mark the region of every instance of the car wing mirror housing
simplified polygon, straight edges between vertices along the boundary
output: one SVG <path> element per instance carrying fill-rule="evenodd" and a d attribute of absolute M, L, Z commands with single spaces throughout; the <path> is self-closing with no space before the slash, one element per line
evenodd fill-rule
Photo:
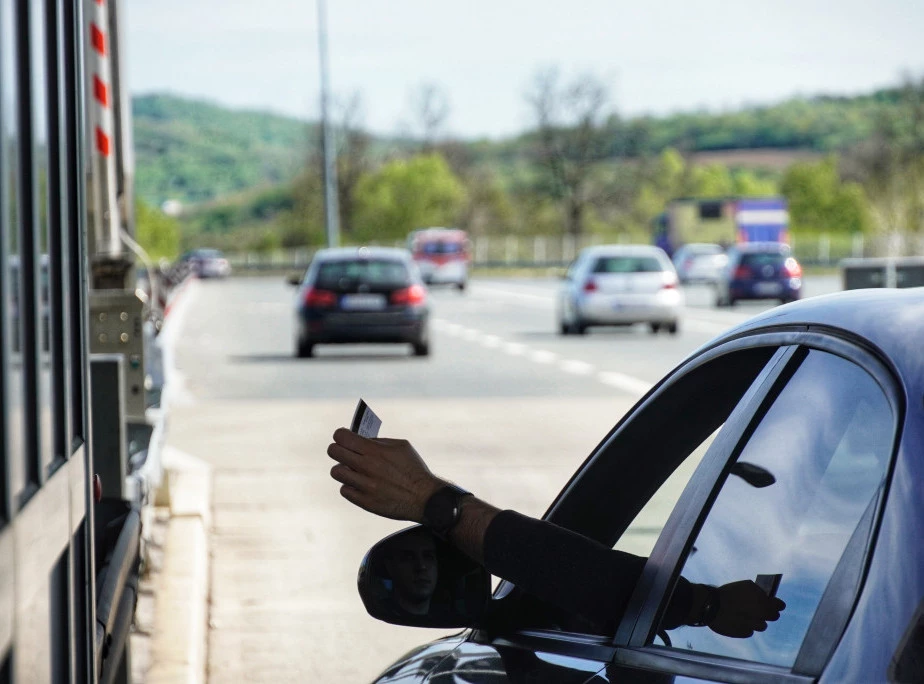
<path fill-rule="evenodd" d="M 358 590 L 366 610 L 372 617 L 393 624 L 421 627 L 450 628 L 479 627 L 492 590 L 490 574 L 481 566 L 424 527 L 417 525 L 393 534 L 374 545 L 362 560 L 358 575 Z"/>

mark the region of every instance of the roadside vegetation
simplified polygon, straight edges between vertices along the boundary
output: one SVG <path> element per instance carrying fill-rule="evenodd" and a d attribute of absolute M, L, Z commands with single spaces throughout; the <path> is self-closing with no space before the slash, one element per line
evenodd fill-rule
<path fill-rule="evenodd" d="M 651 221 L 676 197 L 784 196 L 789 200 L 793 233 L 798 240 L 829 234 L 835 241 L 888 232 L 924 232 L 924 80 L 907 77 L 900 86 L 862 96 L 805 98 L 738 111 L 624 119 L 615 112 L 604 84 L 591 74 L 565 79 L 554 68 L 538 72 L 526 93 L 533 123 L 526 133 L 507 140 L 456 141 L 443 133 L 450 104 L 437 85 L 423 85 L 411 100 L 416 117 L 405 137 L 374 137 L 362 127 L 362 99 L 356 94 L 341 103 L 337 120 L 337 172 L 341 235 L 343 243 L 394 242 L 421 225 L 454 225 L 477 235 L 571 235 L 649 241 Z M 261 251 L 322 245 L 325 240 L 320 148 L 317 125 L 275 115 L 237 111 L 169 96 L 135 97 L 134 108 L 140 241 L 159 256 L 202 245 L 233 251 Z M 165 207 L 175 218 L 162 216 Z"/>

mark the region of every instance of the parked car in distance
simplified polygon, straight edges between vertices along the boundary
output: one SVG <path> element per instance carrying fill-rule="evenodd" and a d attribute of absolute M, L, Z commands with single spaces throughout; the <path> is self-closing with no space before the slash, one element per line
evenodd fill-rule
<path fill-rule="evenodd" d="M 296 356 L 311 357 L 317 344 L 363 343 L 409 343 L 417 357 L 430 354 L 428 293 L 408 250 L 396 248 L 374 247 L 324 248 L 316 252 L 303 277 L 289 280 L 299 288 L 296 298 Z"/>
<path fill-rule="evenodd" d="M 471 258 L 471 245 L 467 232 L 460 229 L 435 227 L 412 231 L 408 238 L 408 247 L 419 268 L 424 282 L 429 285 L 449 284 L 464 292 L 467 285 Z"/>
<path fill-rule="evenodd" d="M 685 297 L 678 287 L 678 276 L 673 264 L 661 248 L 648 245 L 602 245 L 585 248 L 570 266 L 563 280 L 557 296 L 557 310 L 558 328 L 561 334 L 584 334 L 589 326 L 620 326 L 642 323 L 647 323 L 654 334 L 662 329 L 675 335 L 679 328 L 680 311 Z"/>
<path fill-rule="evenodd" d="M 629 550 L 646 559 L 631 594 L 607 625 L 585 620 L 569 604 L 569 596 L 595 590 L 602 596 L 612 584 L 589 569 L 565 562 L 533 571 L 530 592 L 508 581 L 499 582 L 489 599 L 471 561 L 460 555 L 441 555 L 436 577 L 446 577 L 423 615 L 384 614 L 372 598 L 378 544 L 369 551 L 359 572 L 359 589 L 370 615 L 394 624 L 466 629 L 412 650 L 384 670 L 375 681 L 384 684 L 435 682 L 724 682 L 773 683 L 924 682 L 924 463 L 924 376 L 920 340 L 924 339 L 924 288 L 854 290 L 815 297 L 764 312 L 700 347 L 666 376 L 624 416 L 614 415 L 615 426 L 577 471 L 543 517 L 612 549 Z M 680 576 L 696 583 L 718 586 L 741 579 L 754 580 L 787 604 L 777 620 L 746 637 L 723 636 L 705 626 L 662 627 L 662 621 Z M 635 540 L 653 527 L 652 543 L 639 551 Z"/>
<path fill-rule="evenodd" d="M 195 275 L 200 278 L 224 278 L 231 275 L 231 264 L 221 250 L 204 248 L 189 251 L 181 257 L 181 261 L 188 263 Z"/>
<path fill-rule="evenodd" d="M 779 299 L 783 304 L 800 299 L 802 288 L 802 270 L 800 265 L 792 254 L 791 248 L 787 243 L 765 242 L 763 243 L 742 243 L 730 247 L 727 253 L 728 261 L 720 277 L 716 282 L 716 306 L 731 306 L 741 300 Z"/>
<path fill-rule="evenodd" d="M 714 284 L 719 277 L 727 261 L 725 250 L 721 245 L 713 243 L 691 243 L 680 246 L 673 254 L 672 261 L 677 271 L 681 284 L 696 283 Z"/>

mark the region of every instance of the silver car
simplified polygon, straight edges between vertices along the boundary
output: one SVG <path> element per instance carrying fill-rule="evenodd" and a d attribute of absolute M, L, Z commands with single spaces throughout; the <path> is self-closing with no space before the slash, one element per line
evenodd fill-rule
<path fill-rule="evenodd" d="M 680 246 L 674 253 L 673 261 L 681 283 L 706 283 L 713 284 L 718 281 L 727 262 L 728 258 L 722 246 L 718 244 L 708 243 L 691 243 Z"/>
<path fill-rule="evenodd" d="M 678 287 L 679 279 L 675 268 L 662 248 L 648 245 L 603 245 L 584 249 L 568 269 L 557 297 L 558 326 L 561 334 L 584 334 L 589 326 L 619 326 L 646 322 L 654 334 L 663 329 L 672 334 L 678 333 L 680 312 L 684 304 L 684 295 Z"/>

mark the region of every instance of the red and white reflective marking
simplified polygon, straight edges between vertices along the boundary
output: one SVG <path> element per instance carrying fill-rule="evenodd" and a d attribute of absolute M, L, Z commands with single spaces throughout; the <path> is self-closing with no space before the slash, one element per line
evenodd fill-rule
<path fill-rule="evenodd" d="M 106 0 L 96 0 L 93 15 L 90 21 L 90 42 L 94 56 L 92 66 L 92 95 L 96 105 L 94 109 L 94 133 L 96 151 L 107 159 L 111 158 L 112 146 L 113 116 L 109 88 L 111 72 L 108 43 L 106 28 L 109 24 Z"/>

